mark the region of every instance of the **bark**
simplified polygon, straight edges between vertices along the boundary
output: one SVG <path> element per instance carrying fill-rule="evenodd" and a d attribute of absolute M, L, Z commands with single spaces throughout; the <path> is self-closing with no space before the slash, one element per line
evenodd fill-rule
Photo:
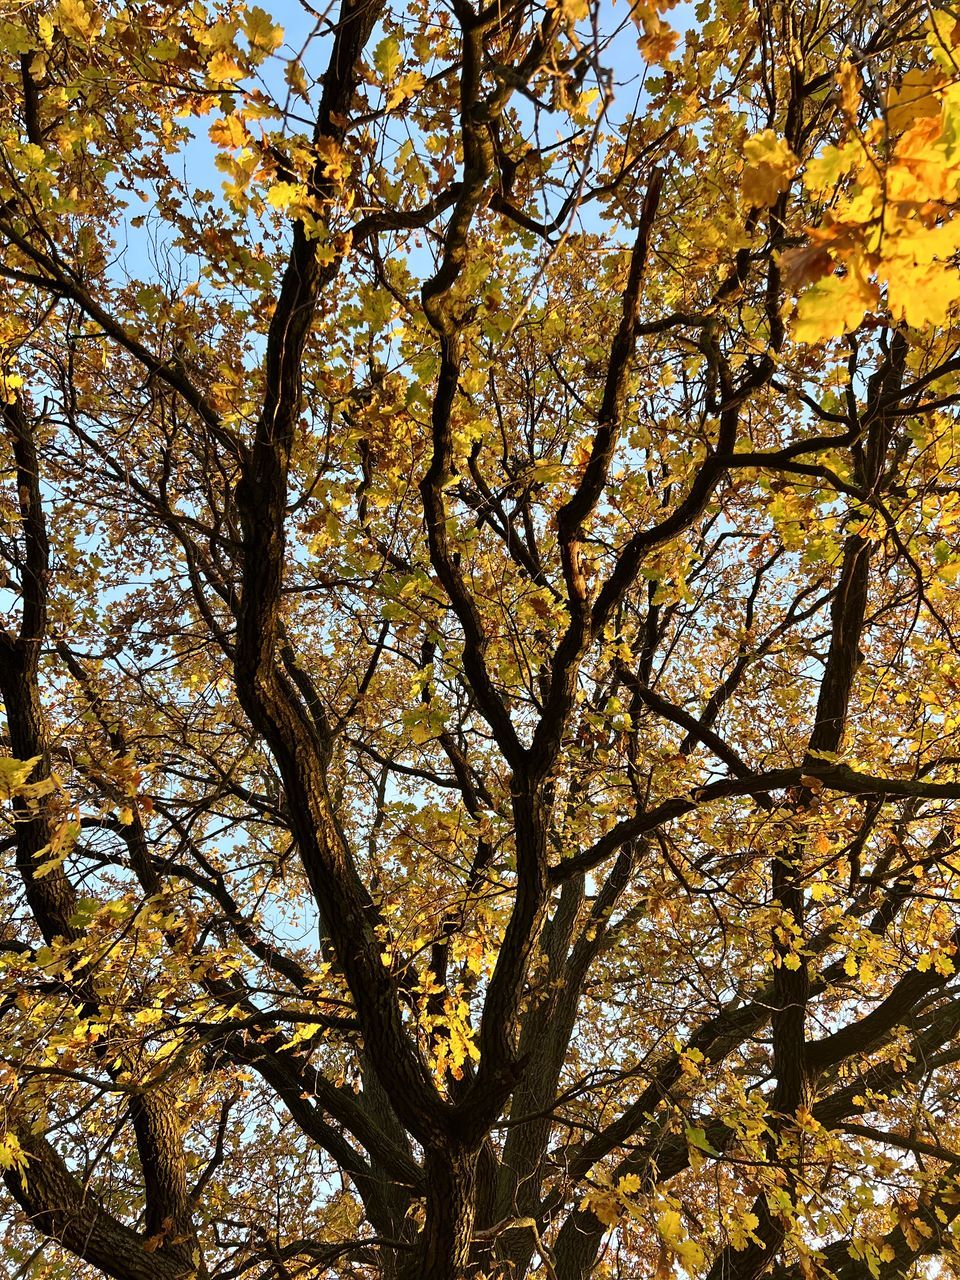
<path fill-rule="evenodd" d="M 114 1280 L 194 1280 L 203 1273 L 199 1249 L 191 1245 L 191 1256 L 184 1258 L 182 1250 L 170 1251 L 154 1247 L 151 1242 L 113 1217 L 98 1199 L 77 1181 L 45 1137 L 33 1133 L 29 1124 L 21 1123 L 13 1128 L 28 1159 L 23 1176 L 16 1170 L 3 1170 L 3 1180 L 9 1192 L 27 1215 L 35 1228 Z"/>
<path fill-rule="evenodd" d="M 424 1228 L 412 1259 L 401 1275 L 403 1280 L 467 1280 L 476 1213 L 478 1152 L 451 1143 L 427 1152 L 424 1166 L 426 1190 Z"/>

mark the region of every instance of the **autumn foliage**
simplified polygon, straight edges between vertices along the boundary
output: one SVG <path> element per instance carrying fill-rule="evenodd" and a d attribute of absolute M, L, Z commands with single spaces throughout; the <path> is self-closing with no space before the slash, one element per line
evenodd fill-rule
<path fill-rule="evenodd" d="M 16 0 L 0 8 L 0 614 L 0 1271 L 19 1280 L 578 1280 L 612 1276 L 798 1280 L 952 1276 L 960 1269 L 960 415 L 960 13 L 907 0 L 707 0 L 671 11 L 659 0 L 284 3 L 274 14 L 233 0 Z"/>

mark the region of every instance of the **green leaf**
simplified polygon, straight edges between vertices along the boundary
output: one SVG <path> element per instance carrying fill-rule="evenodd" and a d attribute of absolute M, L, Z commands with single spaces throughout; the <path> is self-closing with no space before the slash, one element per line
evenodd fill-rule
<path fill-rule="evenodd" d="M 394 78 L 399 69 L 402 62 L 402 56 L 398 40 L 392 36 L 388 36 L 379 42 L 374 51 L 373 56 L 374 65 L 384 80 L 390 81 Z"/>
<path fill-rule="evenodd" d="M 692 1146 L 714 1157 L 719 1157 L 721 1153 L 713 1146 L 710 1143 L 703 1128 L 694 1126 L 685 1126 L 685 1135 L 689 1146 Z"/>

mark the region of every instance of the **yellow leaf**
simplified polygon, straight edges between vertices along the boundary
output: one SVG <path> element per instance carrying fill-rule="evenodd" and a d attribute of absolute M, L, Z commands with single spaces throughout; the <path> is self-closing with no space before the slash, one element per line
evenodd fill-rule
<path fill-rule="evenodd" d="M 35 857 L 40 858 L 47 854 L 52 856 L 34 869 L 34 879 L 42 878 L 60 866 L 73 849 L 81 831 L 81 825 L 75 818 L 60 823 L 54 830 L 49 844 L 37 851 Z"/>
<path fill-rule="evenodd" d="M 750 1242 L 760 1243 L 755 1231 L 759 1224 L 759 1218 L 751 1212 L 744 1212 L 730 1219 L 727 1225 L 730 1243 L 734 1250 L 741 1251 L 747 1248 Z"/>
<path fill-rule="evenodd" d="M 679 40 L 679 34 L 664 22 L 659 11 L 668 6 L 653 0 L 634 0 L 629 14 L 639 30 L 638 49 L 648 62 L 664 62 L 673 51 Z"/>
<path fill-rule="evenodd" d="M 19 1172 L 22 1185 L 27 1187 L 26 1170 L 29 1157 L 22 1148 L 17 1136 L 9 1131 L 0 1136 L 0 1168 L 8 1170 L 15 1170 Z"/>
<path fill-rule="evenodd" d="M 389 89 L 387 95 L 387 109 L 391 110 L 401 103 L 414 96 L 425 84 L 425 75 L 419 71 L 411 71 L 399 77 Z"/>
<path fill-rule="evenodd" d="M 886 197 L 888 201 L 910 201 L 921 205 L 931 199 L 952 199 L 956 196 L 958 176 L 943 131 L 943 120 L 939 116 L 921 118 L 905 131 L 896 145 L 893 161 L 888 168 L 886 176 Z"/>
<path fill-rule="evenodd" d="M 891 133 L 900 133 L 917 119 L 936 116 L 940 114 L 940 103 L 934 91 L 942 81 L 942 74 L 935 68 L 929 67 L 924 69 L 911 69 L 904 74 L 899 88 L 888 91 L 885 120 L 887 128 Z"/>
<path fill-rule="evenodd" d="M 888 287 L 888 307 L 894 319 L 903 321 L 913 329 L 944 325 L 951 309 L 960 299 L 960 276 L 955 269 L 945 263 L 935 262 L 922 266 L 909 254 L 899 254 L 884 262 L 878 273 L 881 279 L 885 279 Z"/>
<path fill-rule="evenodd" d="M 55 12 L 55 24 L 68 35 L 84 40 L 89 40 L 98 33 L 100 24 L 96 16 L 87 9 L 81 0 L 61 0 Z"/>
<path fill-rule="evenodd" d="M 9 757 L 0 758 L 0 798 L 9 800 L 14 796 L 20 794 L 27 779 L 40 760 L 39 755 L 24 761 Z"/>
<path fill-rule="evenodd" d="M 252 49 L 269 54 L 282 44 L 284 35 L 283 27 L 274 23 L 270 15 L 257 5 L 246 11 L 242 24 L 243 30 Z"/>
<path fill-rule="evenodd" d="M 15 401 L 17 391 L 23 386 L 23 376 L 0 369 L 0 402 L 11 404 Z"/>
<path fill-rule="evenodd" d="M 927 43 L 936 61 L 952 76 L 955 71 L 954 51 L 960 42 L 960 24 L 948 8 L 934 8 L 926 26 L 928 32 Z"/>
<path fill-rule="evenodd" d="M 695 1241 L 688 1239 L 679 1243 L 675 1248 L 678 1257 L 685 1268 L 691 1272 L 698 1270 L 704 1265 L 705 1257 L 702 1249 Z"/>
<path fill-rule="evenodd" d="M 315 143 L 315 149 L 319 158 L 323 164 L 323 175 L 335 182 L 340 183 L 345 178 L 349 171 L 349 162 L 346 153 L 333 139 L 326 136 L 320 136 Z"/>
<path fill-rule="evenodd" d="M 753 207 L 768 207 L 774 204 L 781 193 L 786 189 L 798 166 L 798 159 L 784 140 L 778 137 L 772 130 L 768 129 L 746 140 L 744 146 L 745 166 L 742 188 L 745 201 Z"/>
<path fill-rule="evenodd" d="M 292 92 L 302 98 L 307 99 L 309 91 L 306 76 L 302 65 L 298 59 L 292 59 L 287 65 L 284 72 L 285 81 Z"/>
<path fill-rule="evenodd" d="M 841 110 L 848 121 L 852 123 L 856 122 L 860 100 L 860 90 L 861 84 L 860 75 L 855 64 L 850 61 L 845 61 L 837 74 L 836 78 L 840 93 Z"/>
<path fill-rule="evenodd" d="M 304 185 L 290 182 L 279 182 L 272 185 L 267 194 L 267 201 L 274 209 L 283 210 L 306 197 L 306 189 Z"/>
<path fill-rule="evenodd" d="M 163 1009 L 159 1007 L 147 1007 L 136 1012 L 133 1019 L 135 1024 L 144 1026 L 153 1025 L 163 1020 L 164 1013 Z M 284 1044 L 284 1048 L 289 1047 Z"/>
<path fill-rule="evenodd" d="M 865 284 L 852 271 L 844 276 L 831 276 L 812 285 L 801 295 L 793 325 L 793 336 L 798 342 L 815 343 L 841 336 L 856 329 L 863 319 L 865 312 L 877 303 L 876 292 L 871 286 Z"/>
<path fill-rule="evenodd" d="M 234 58 L 223 52 L 218 52 L 212 57 L 207 65 L 207 76 L 216 85 L 227 84 L 241 79 L 244 73 Z"/>
<path fill-rule="evenodd" d="M 818 156 L 806 163 L 803 176 L 804 188 L 814 194 L 828 194 L 844 176 L 852 170 L 862 159 L 862 151 L 858 142 L 854 141 L 841 147 L 830 145 Z"/>
<path fill-rule="evenodd" d="M 592 1212 L 604 1226 L 615 1226 L 619 1221 L 621 1214 L 621 1205 L 615 1193 L 607 1190 L 597 1190 L 587 1194 L 581 1202 L 580 1208 Z"/>
<path fill-rule="evenodd" d="M 20 156 L 29 170 L 37 171 L 46 163 L 46 153 L 42 147 L 33 143 L 29 143 L 20 148 Z"/>
<path fill-rule="evenodd" d="M 660 1213 L 657 1219 L 657 1229 L 665 1244 L 673 1251 L 688 1270 L 695 1270 L 704 1264 L 704 1255 L 700 1246 L 689 1238 L 684 1230 L 680 1214 L 676 1209 L 668 1208 Z"/>
<path fill-rule="evenodd" d="M 684 1236 L 680 1214 L 676 1209 L 666 1209 L 657 1217 L 657 1228 L 661 1236 L 672 1248 L 682 1241 Z"/>
<path fill-rule="evenodd" d="M 209 137 L 216 145 L 228 148 L 237 149 L 245 147 L 250 139 L 242 119 L 234 113 L 214 122 L 209 128 Z"/>

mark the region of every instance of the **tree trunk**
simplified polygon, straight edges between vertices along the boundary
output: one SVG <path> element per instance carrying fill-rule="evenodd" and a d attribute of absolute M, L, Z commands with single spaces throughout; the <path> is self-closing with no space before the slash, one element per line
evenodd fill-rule
<path fill-rule="evenodd" d="M 478 1151 L 452 1147 L 429 1151 L 425 1160 L 426 1183 L 425 1223 L 418 1250 L 404 1274 L 404 1280 L 465 1280 L 470 1272 L 470 1253 L 476 1210 Z"/>

